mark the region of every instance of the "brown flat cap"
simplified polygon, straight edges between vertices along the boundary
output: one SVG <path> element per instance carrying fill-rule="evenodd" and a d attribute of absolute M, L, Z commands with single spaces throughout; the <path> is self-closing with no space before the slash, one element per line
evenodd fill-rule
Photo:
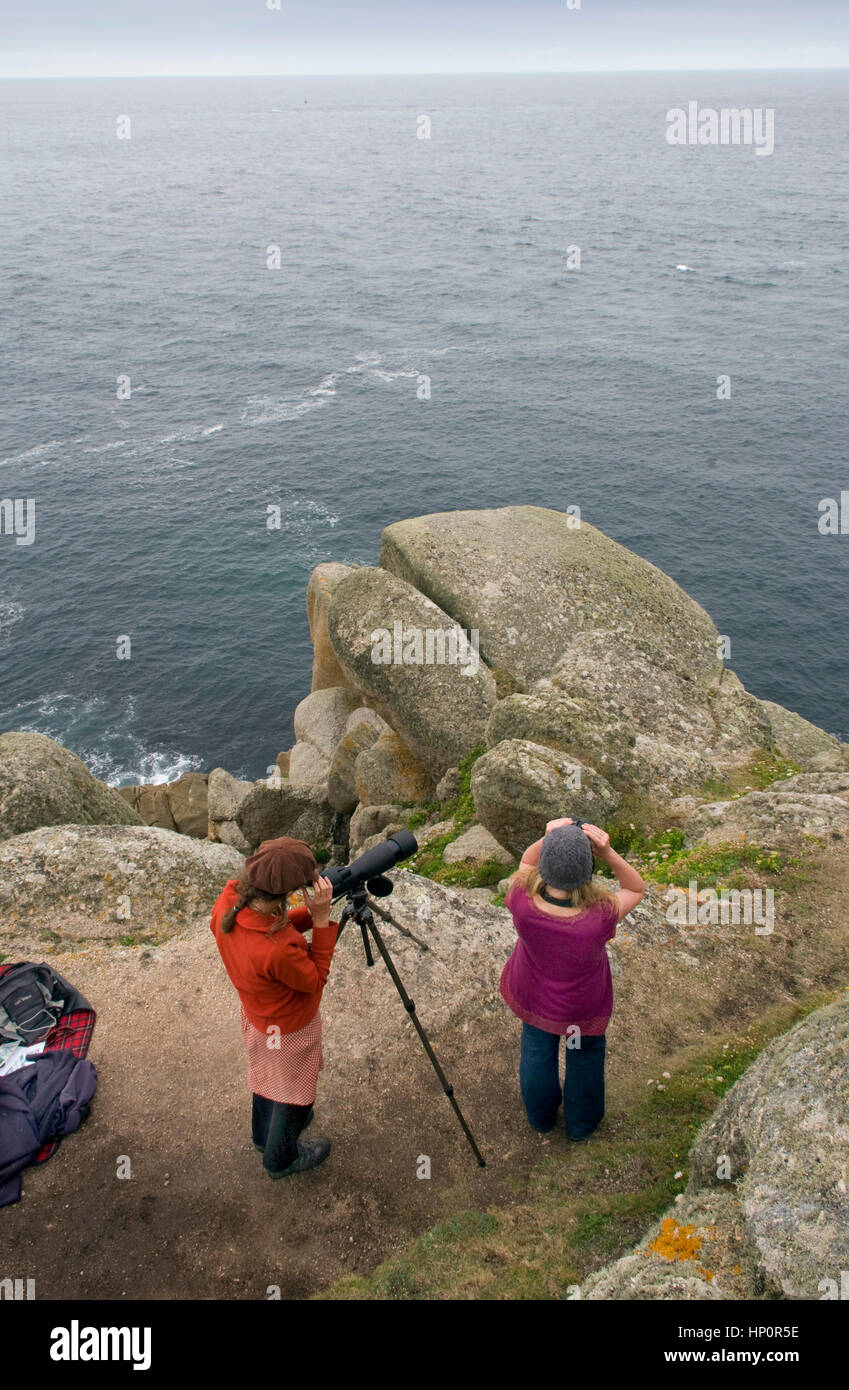
<path fill-rule="evenodd" d="M 245 867 L 249 880 L 255 889 L 273 896 L 281 896 L 312 882 L 317 875 L 317 863 L 312 851 L 305 842 L 288 836 L 261 842 L 255 854 L 245 860 Z"/>

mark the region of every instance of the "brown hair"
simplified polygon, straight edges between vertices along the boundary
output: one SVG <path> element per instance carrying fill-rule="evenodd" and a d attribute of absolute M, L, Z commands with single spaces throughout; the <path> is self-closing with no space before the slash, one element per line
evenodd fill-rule
<path fill-rule="evenodd" d="M 583 910 L 599 902 L 614 900 L 614 894 L 590 880 L 571 892 L 563 902 L 563 907 L 573 907 Z M 528 896 L 533 897 L 549 886 L 540 874 L 536 866 L 527 866 L 518 870 L 511 876 L 510 883 L 518 880 Z"/>
<path fill-rule="evenodd" d="M 256 899 L 284 906 L 282 917 L 269 931 L 273 935 L 285 925 L 286 917 L 286 903 L 288 895 L 277 896 L 258 891 L 251 883 L 248 875 L 243 875 L 238 881 L 236 886 L 237 896 L 237 903 L 223 915 L 220 925 L 220 929 L 223 934 L 229 934 L 233 929 L 236 917 L 240 911 Z"/>

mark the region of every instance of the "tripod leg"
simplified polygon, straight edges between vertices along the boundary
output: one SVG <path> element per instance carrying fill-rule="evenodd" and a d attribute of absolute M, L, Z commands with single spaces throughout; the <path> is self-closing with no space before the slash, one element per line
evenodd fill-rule
<path fill-rule="evenodd" d="M 450 1102 L 480 1167 L 486 1166 L 485 1162 L 455 1098 L 453 1088 L 447 1080 L 425 1032 L 418 1018 L 414 1002 L 407 993 L 381 936 L 370 915 L 368 929 L 374 937 L 376 944 L 404 1005 L 410 1016 L 429 1059 Z M 364 940 L 367 941 L 366 925 L 361 922 Z"/>

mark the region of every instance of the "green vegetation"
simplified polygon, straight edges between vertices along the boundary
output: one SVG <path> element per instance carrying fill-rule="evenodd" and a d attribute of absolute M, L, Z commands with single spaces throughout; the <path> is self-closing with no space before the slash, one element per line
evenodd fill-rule
<path fill-rule="evenodd" d="M 565 1299 L 591 1271 L 627 1252 L 687 1185 L 687 1156 L 695 1134 L 719 1101 L 770 1040 L 836 996 L 819 994 L 799 1004 L 777 1007 L 744 1034 L 686 1054 L 670 1079 L 619 1098 L 618 1113 L 609 1116 L 589 1145 L 571 1145 L 564 1154 L 562 1139 L 552 1139 L 552 1151 L 531 1173 L 523 1202 L 499 1209 L 467 1211 L 440 1222 L 367 1276 L 343 1279 L 316 1297 L 336 1300 Z"/>
<path fill-rule="evenodd" d="M 645 879 L 661 884 L 673 884 L 686 887 L 692 878 L 702 887 L 744 887 L 751 873 L 777 875 L 789 865 L 799 864 L 799 860 L 752 844 L 744 838 L 734 842 L 727 841 L 714 845 L 700 843 L 686 850 L 683 845 L 683 832 L 674 830 L 653 838 L 653 848 L 632 854 L 632 859 Z"/>
<path fill-rule="evenodd" d="M 437 821 L 452 821 L 451 829 L 427 842 L 404 866 L 411 871 L 447 885 L 467 887 L 484 887 L 497 884 L 500 879 L 508 875 L 513 870 L 494 860 L 482 865 L 464 864 L 445 864 L 443 854 L 447 845 L 459 837 L 476 819 L 476 811 L 470 785 L 472 768 L 475 762 L 486 750 L 482 744 L 470 751 L 459 764 L 459 789 L 455 796 L 445 801 L 430 801 L 410 814 L 406 823 L 411 831 L 436 817 Z"/>
<path fill-rule="evenodd" d="M 748 764 L 739 770 L 720 779 L 709 779 L 699 791 L 700 799 L 707 801 L 733 800 L 752 791 L 763 790 L 777 781 L 783 780 L 801 771 L 801 766 L 784 757 L 775 750 L 765 748 L 754 755 Z"/>

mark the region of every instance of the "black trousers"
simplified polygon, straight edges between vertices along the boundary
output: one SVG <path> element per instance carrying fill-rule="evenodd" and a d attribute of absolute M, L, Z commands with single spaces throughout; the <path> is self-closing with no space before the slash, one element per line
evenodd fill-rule
<path fill-rule="evenodd" d="M 298 1158 L 298 1138 L 310 1115 L 313 1106 L 301 1106 L 274 1102 L 253 1092 L 252 1097 L 252 1135 L 254 1144 L 263 1149 L 263 1166 L 273 1172 L 286 1168 Z"/>

